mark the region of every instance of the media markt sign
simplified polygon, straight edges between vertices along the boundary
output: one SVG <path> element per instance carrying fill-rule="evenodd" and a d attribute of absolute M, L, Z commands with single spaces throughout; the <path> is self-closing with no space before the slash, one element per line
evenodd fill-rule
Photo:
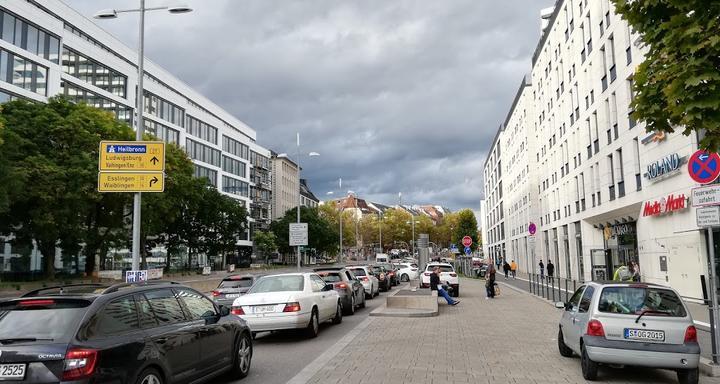
<path fill-rule="evenodd" d="M 289 246 L 308 246 L 308 223 L 289 223 Z"/>
<path fill-rule="evenodd" d="M 645 177 L 652 181 L 663 178 L 680 170 L 682 165 L 686 162 L 687 158 L 685 157 L 681 157 L 676 153 L 647 165 L 647 170 L 645 174 Z"/>
<path fill-rule="evenodd" d="M 688 197 L 684 194 L 677 195 L 671 194 L 666 198 L 661 198 L 660 200 L 656 200 L 652 202 L 646 202 L 643 209 L 643 216 L 647 217 L 650 216 L 658 216 L 689 208 Z"/>

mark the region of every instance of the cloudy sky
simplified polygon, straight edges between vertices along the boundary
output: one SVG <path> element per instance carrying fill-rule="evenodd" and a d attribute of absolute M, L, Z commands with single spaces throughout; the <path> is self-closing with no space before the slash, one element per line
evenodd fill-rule
<path fill-rule="evenodd" d="M 153 60 L 258 131 L 258 143 L 274 151 L 295 153 L 295 133 L 300 132 L 302 152 L 319 151 L 321 157 L 302 158 L 303 174 L 318 197 L 324 199 L 331 190 L 337 195 L 352 190 L 362 197 L 386 204 L 395 204 L 401 191 L 404 204 L 440 204 L 452 209 L 469 208 L 477 211 L 482 194 L 482 164 L 499 124 L 503 121 L 522 77 L 530 68 L 530 59 L 540 35 L 540 9 L 553 4 L 552 0 L 214 0 L 189 0 L 193 13 L 178 16 L 155 11 L 146 18 L 146 56 Z M 125 14 L 120 19 L 96 21 L 132 48 L 137 46 L 137 17 Z M 117 0 L 64 0 L 89 18 L 99 8 L 134 8 L 139 1 Z M 177 1 L 149 0 L 147 6 L 173 4 Z M 338 177 L 343 179 L 342 191 L 338 188 Z"/>

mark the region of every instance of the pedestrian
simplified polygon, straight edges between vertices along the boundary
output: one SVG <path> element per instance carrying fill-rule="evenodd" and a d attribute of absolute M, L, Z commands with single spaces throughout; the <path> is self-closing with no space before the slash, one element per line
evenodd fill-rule
<path fill-rule="evenodd" d="M 503 262 L 503 269 L 505 277 L 505 280 L 508 280 L 511 267 L 509 263 L 505 260 Z"/>
<path fill-rule="evenodd" d="M 554 280 L 554 273 L 555 267 L 551 260 L 550 259 L 548 260 L 547 269 L 548 279 L 552 281 Z"/>
<path fill-rule="evenodd" d="M 510 265 L 510 269 L 513 280 L 516 279 L 517 265 L 517 263 L 513 260 L 512 260 Z"/>
<path fill-rule="evenodd" d="M 494 265 L 490 264 L 486 273 L 486 293 L 487 295 L 485 300 L 490 299 L 495 297 L 495 289 L 496 281 L 495 283 L 496 275 L 496 269 Z"/>
<path fill-rule="evenodd" d="M 539 264 L 540 274 L 540 278 L 544 280 L 545 266 L 542 260 L 540 260 Z"/>
<path fill-rule="evenodd" d="M 434 267 L 433 272 L 430 277 L 430 284 L 431 290 L 435 290 L 438 291 L 438 295 L 443 297 L 449 305 L 456 305 L 461 301 L 457 300 L 453 300 L 443 286 L 440 279 L 440 267 Z"/>
<path fill-rule="evenodd" d="M 632 277 L 632 281 L 636 282 L 640 282 L 640 274 L 639 265 L 634 261 L 631 262 Z"/>

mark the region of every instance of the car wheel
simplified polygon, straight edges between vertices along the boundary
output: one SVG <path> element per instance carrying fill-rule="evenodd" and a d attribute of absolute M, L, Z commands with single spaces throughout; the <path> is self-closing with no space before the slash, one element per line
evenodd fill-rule
<path fill-rule="evenodd" d="M 372 289 L 370 294 L 369 295 L 366 291 L 365 294 L 365 298 L 368 299 L 372 300 L 374 298 L 374 294 L 372 293 Z"/>
<path fill-rule="evenodd" d="M 402 282 L 408 282 L 409 280 L 409 276 L 406 274 L 402 274 L 401 279 Z"/>
<path fill-rule="evenodd" d="M 319 332 L 319 324 L 318 313 L 316 308 L 313 308 L 311 314 L 311 318 L 309 323 L 305 331 L 307 337 L 310 338 L 316 338 Z"/>
<path fill-rule="evenodd" d="M 257 336 L 257 332 L 252 332 L 251 335 L 252 339 L 255 340 Z"/>
<path fill-rule="evenodd" d="M 565 344 L 563 335 L 562 330 L 559 330 L 558 337 L 558 345 L 559 351 L 561 356 L 566 357 L 572 357 L 573 355 L 573 351 Z"/>
<path fill-rule="evenodd" d="M 245 378 L 249 373 L 253 352 L 253 347 L 250 334 L 243 333 L 238 340 L 234 351 L 233 362 L 231 373 L 232 378 L 237 379 Z"/>
<path fill-rule="evenodd" d="M 342 323 L 342 319 L 343 313 L 342 306 L 340 302 L 341 301 L 338 301 L 336 309 L 336 313 L 334 318 L 333 316 L 332 323 L 334 324 L 338 324 Z"/>
<path fill-rule="evenodd" d="M 694 368 L 696 369 L 678 370 L 677 373 L 678 380 L 680 384 L 697 384 L 699 381 L 699 368 Z"/>
<path fill-rule="evenodd" d="M 344 308 L 343 307 L 344 311 L 343 315 L 353 315 L 355 311 L 356 303 L 354 292 L 351 296 L 351 302 L 349 306 L 349 308 Z"/>
<path fill-rule="evenodd" d="M 585 346 L 583 345 L 581 348 L 581 366 L 583 378 L 587 380 L 592 381 L 596 380 L 598 371 L 598 364 L 590 359 L 587 353 Z"/>
<path fill-rule="evenodd" d="M 137 384 L 162 384 L 163 382 L 161 374 L 157 370 L 153 368 L 148 368 L 141 373 L 136 381 Z"/>

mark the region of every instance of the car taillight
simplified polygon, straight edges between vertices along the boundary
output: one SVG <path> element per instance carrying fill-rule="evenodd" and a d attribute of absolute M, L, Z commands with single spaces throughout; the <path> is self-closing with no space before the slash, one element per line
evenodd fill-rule
<path fill-rule="evenodd" d="M 299 302 L 292 302 L 286 304 L 283 310 L 283 312 L 299 312 L 301 309 Z"/>
<path fill-rule="evenodd" d="M 431 273 L 427 272 L 425 272 L 424 275 L 427 276 L 431 276 Z"/>
<path fill-rule="evenodd" d="M 366 275 L 365 277 L 362 277 L 362 281 L 366 281 L 365 282 L 369 281 L 369 279 Z"/>
<path fill-rule="evenodd" d="M 217 290 L 213 290 L 212 292 L 212 296 L 215 297 L 219 296 L 221 293 L 218 291 Z"/>
<path fill-rule="evenodd" d="M 236 315 L 243 315 L 245 314 L 243 308 L 238 306 L 239 307 L 232 307 L 231 310 L 231 314 Z"/>
<path fill-rule="evenodd" d="M 595 336 L 604 337 L 605 335 L 603 326 L 601 322 L 597 320 L 593 319 L 588 322 L 586 333 L 589 336 Z"/>
<path fill-rule="evenodd" d="M 25 301 L 20 301 L 18 305 L 22 307 L 44 306 L 47 306 L 52 305 L 56 302 L 53 300 L 23 300 Z"/>
<path fill-rule="evenodd" d="M 347 289 L 347 287 L 348 287 L 346 283 L 342 282 L 343 283 L 336 283 L 335 286 L 336 289 Z"/>
<path fill-rule="evenodd" d="M 453 277 L 457 277 L 457 274 L 455 273 L 450 273 L 450 276 Z"/>
<path fill-rule="evenodd" d="M 63 374 L 62 379 L 64 381 L 77 380 L 90 377 L 94 372 L 97 359 L 97 351 L 90 349 L 71 349 L 65 354 Z"/>
<path fill-rule="evenodd" d="M 696 343 L 698 342 L 697 335 L 697 331 L 695 327 L 691 325 L 686 330 L 684 338 L 684 343 Z"/>

